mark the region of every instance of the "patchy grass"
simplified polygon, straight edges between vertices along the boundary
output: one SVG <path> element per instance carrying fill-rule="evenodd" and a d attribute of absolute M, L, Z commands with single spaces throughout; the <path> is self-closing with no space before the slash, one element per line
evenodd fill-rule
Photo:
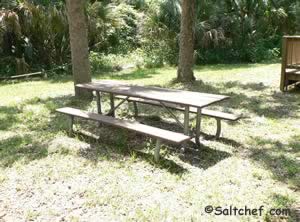
<path fill-rule="evenodd" d="M 222 138 L 217 141 L 206 135 L 201 150 L 190 149 L 184 156 L 180 154 L 177 147 L 164 145 L 162 150 L 163 158 L 157 165 L 153 160 L 153 141 L 149 138 L 121 130 L 103 126 L 99 128 L 95 123 L 77 122 L 76 127 L 100 135 L 100 139 L 96 140 L 77 134 L 71 137 L 67 134 L 68 119 L 54 112 L 56 108 L 64 106 L 80 107 L 92 111 L 96 111 L 96 104 L 79 101 L 73 98 L 73 84 L 69 77 L 38 81 L 14 82 L 0 85 L 0 221 L 22 221 L 26 220 L 47 221 L 65 220 L 70 221 L 254 221 L 295 221 L 295 215 L 291 217 L 275 217 L 268 214 L 270 208 L 293 209 L 299 207 L 300 163 L 300 92 L 296 90 L 286 93 L 278 91 L 280 64 L 243 65 L 227 65 L 201 66 L 196 69 L 197 82 L 190 84 L 180 84 L 173 81 L 177 70 L 173 68 L 131 70 L 95 75 L 96 79 L 117 79 L 133 83 L 230 95 L 231 99 L 213 108 L 243 115 L 245 118 L 236 123 L 224 122 Z M 264 206 L 263 216 L 219 216 L 205 213 L 204 209 L 207 205 L 227 207 L 231 206 L 257 208 Z M 141 105 L 142 121 L 168 129 L 177 129 L 170 116 L 158 108 Z M 214 119 L 204 118 L 203 129 L 206 134 L 212 134 L 216 131 Z M 120 118 L 133 119 L 132 107 L 125 104 L 117 113 Z M 108 103 L 105 97 L 105 109 L 108 109 Z M 182 119 L 182 114 L 177 114 Z"/>

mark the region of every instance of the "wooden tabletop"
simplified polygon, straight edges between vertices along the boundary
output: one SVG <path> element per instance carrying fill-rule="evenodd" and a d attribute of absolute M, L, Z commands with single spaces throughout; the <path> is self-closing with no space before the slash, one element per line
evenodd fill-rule
<path fill-rule="evenodd" d="M 178 105 L 195 107 L 202 108 L 210 105 L 214 103 L 222 101 L 229 98 L 228 96 L 213 94 L 202 93 L 196 92 L 171 89 L 155 87 L 132 85 L 118 81 L 110 80 L 103 80 L 95 82 L 83 84 L 77 84 L 76 87 L 83 88 L 90 90 L 103 92 L 132 97 L 147 99 L 157 101 L 173 103 Z"/>

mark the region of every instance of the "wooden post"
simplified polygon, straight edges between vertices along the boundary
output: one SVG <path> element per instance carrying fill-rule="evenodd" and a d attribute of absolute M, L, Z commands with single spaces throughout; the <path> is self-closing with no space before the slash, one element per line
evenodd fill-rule
<path fill-rule="evenodd" d="M 158 162 L 160 157 L 160 153 L 161 141 L 160 139 L 157 139 L 156 144 L 154 156 L 155 160 L 155 162 Z"/>
<path fill-rule="evenodd" d="M 286 74 L 287 52 L 287 43 L 288 39 L 287 37 L 283 37 L 282 46 L 282 61 L 281 72 L 281 76 L 280 89 L 281 91 L 285 91 L 286 87 L 287 87 L 286 84 Z"/>

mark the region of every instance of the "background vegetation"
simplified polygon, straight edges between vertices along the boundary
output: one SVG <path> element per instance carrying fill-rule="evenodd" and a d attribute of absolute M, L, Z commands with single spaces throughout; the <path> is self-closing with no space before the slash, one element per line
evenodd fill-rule
<path fill-rule="evenodd" d="M 98 1 L 92 0 L 88 3 L 86 11 L 89 23 L 89 45 L 91 53 L 91 62 L 94 69 L 117 67 L 130 63 L 140 66 L 155 67 L 165 64 L 176 64 L 178 60 L 178 39 L 180 28 L 180 17 L 181 11 L 180 0 L 112 0 Z M 299 15 L 299 4 L 294 0 L 228 0 L 224 1 L 210 0 L 198 0 L 196 31 L 196 42 L 195 51 L 197 64 L 212 63 L 257 62 L 275 60 L 280 56 L 281 39 L 284 34 L 294 34 L 299 33 Z M 55 68 L 66 70 L 70 61 L 70 52 L 68 28 L 68 24 L 64 2 L 60 0 L 55 1 L 43 0 L 2 0 L 0 4 L 0 75 L 9 75 L 43 69 L 49 70 Z"/>

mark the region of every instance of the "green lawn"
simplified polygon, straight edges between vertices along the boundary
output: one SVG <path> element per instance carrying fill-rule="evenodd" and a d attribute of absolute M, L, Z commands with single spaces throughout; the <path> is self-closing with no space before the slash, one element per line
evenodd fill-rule
<path fill-rule="evenodd" d="M 293 210 L 300 206 L 300 171 L 300 90 L 292 90 L 288 93 L 280 93 L 279 88 L 280 64 L 244 65 L 214 65 L 197 67 L 196 72 L 197 81 L 193 84 L 182 85 L 173 81 L 176 74 L 176 68 L 167 68 L 143 70 L 134 70 L 94 75 L 95 79 L 114 79 L 127 81 L 131 83 L 192 90 L 202 92 L 216 93 L 229 95 L 231 99 L 213 108 L 238 114 L 242 114 L 245 118 L 236 123 L 224 122 L 222 138 L 217 141 L 208 136 L 215 132 L 215 121 L 206 117 L 203 121 L 203 129 L 206 135 L 200 150 L 191 149 L 184 155 L 180 154 L 178 147 L 163 145 L 162 160 L 156 164 L 153 160 L 153 142 L 149 138 L 113 128 L 105 127 L 98 128 L 96 124 L 82 122 L 75 127 L 100 135 L 99 141 L 77 134 L 71 138 L 67 133 L 68 120 L 54 111 L 57 107 L 72 106 L 96 111 L 96 104 L 79 101 L 73 98 L 73 83 L 69 77 L 51 79 L 40 81 L 30 81 L 0 84 L 0 221 L 22 221 L 26 220 L 49 221 L 205 221 L 296 221 L 295 217 L 273 217 L 268 214 L 270 208 L 289 208 Z M 204 209 L 206 205 L 219 206 L 226 208 L 231 206 L 254 208 L 264 207 L 263 216 L 219 216 L 205 213 Z M 156 107 L 142 106 L 143 114 L 140 119 L 151 124 L 175 130 L 174 121 L 162 110 Z M 118 112 L 119 118 L 133 118 L 131 106 L 124 105 Z M 183 114 L 178 113 L 181 119 Z"/>

